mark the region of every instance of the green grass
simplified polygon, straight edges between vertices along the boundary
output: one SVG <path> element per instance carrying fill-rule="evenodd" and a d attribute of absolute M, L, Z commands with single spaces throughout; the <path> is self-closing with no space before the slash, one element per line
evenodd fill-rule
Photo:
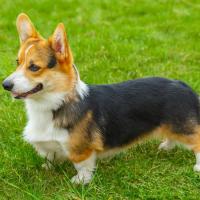
<path fill-rule="evenodd" d="M 200 2 L 196 0 L 125 0 L 121 1 L 113 0 L 84 0 L 55 1 L 45 0 L 27 1 L 23 0 L 7 1 L 0 0 L 0 82 L 15 69 L 15 61 L 19 45 L 15 24 L 16 16 L 21 12 L 26 12 L 31 18 L 42 35 L 48 37 L 53 31 L 57 24 L 61 21 L 66 25 L 68 35 L 75 59 L 83 80 L 88 83 L 110 83 L 147 76 L 161 76 L 183 80 L 189 84 L 196 92 L 200 93 Z M 107 199 L 112 200 L 123 199 L 200 199 L 199 193 L 200 189 L 200 175 L 193 172 L 194 155 L 190 152 L 180 148 L 176 148 L 170 152 L 162 152 L 157 150 L 158 142 L 153 141 L 135 146 L 127 152 L 106 160 L 98 161 L 98 165 L 93 182 L 87 186 L 74 186 L 70 184 L 69 180 L 75 173 L 73 166 L 68 162 L 52 171 L 45 171 L 40 167 L 43 161 L 34 151 L 31 146 L 25 143 L 22 139 L 21 134 L 26 122 L 25 112 L 22 101 L 12 101 L 9 94 L 0 89 L 0 199 L 26 200 L 31 199 L 54 199 L 58 200 L 65 199 Z"/>

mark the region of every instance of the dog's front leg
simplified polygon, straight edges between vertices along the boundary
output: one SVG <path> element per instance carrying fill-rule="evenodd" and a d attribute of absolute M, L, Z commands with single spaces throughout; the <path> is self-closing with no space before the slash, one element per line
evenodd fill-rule
<path fill-rule="evenodd" d="M 55 158 L 55 153 L 53 152 L 48 152 L 46 151 L 38 145 L 35 145 L 35 148 L 38 154 L 42 157 L 46 159 L 45 163 L 42 164 L 42 168 L 46 169 L 47 170 L 51 169 L 53 166 L 52 164 Z"/>
<path fill-rule="evenodd" d="M 49 170 L 53 168 L 53 164 L 52 164 L 54 160 L 54 154 L 52 153 L 48 153 L 46 157 L 46 162 L 42 164 L 42 168 L 47 169 L 45 170 Z"/>
<path fill-rule="evenodd" d="M 88 184 L 91 180 L 93 176 L 93 173 L 95 169 L 96 165 L 96 154 L 95 152 L 91 152 L 91 153 L 86 159 L 79 162 L 73 162 L 74 165 L 77 171 L 77 175 L 74 176 L 71 180 L 72 183 L 81 184 Z M 80 156 L 82 156 L 81 154 Z"/>
<path fill-rule="evenodd" d="M 53 167 L 53 163 L 56 158 L 56 153 L 54 151 L 50 151 L 44 148 L 42 144 L 44 143 L 37 143 L 34 145 L 35 149 L 39 155 L 45 159 L 45 163 L 42 164 L 42 168 L 46 169 L 47 170 L 52 169 Z"/>
<path fill-rule="evenodd" d="M 55 159 L 55 153 L 51 152 L 48 152 L 45 157 L 46 161 L 46 162 L 42 164 L 42 168 L 47 169 L 45 170 L 49 170 L 53 168 L 53 163 Z"/>

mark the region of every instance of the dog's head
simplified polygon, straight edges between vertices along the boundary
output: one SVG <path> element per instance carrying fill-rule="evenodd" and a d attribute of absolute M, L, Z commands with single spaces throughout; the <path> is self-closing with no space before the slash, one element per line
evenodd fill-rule
<path fill-rule="evenodd" d="M 16 24 L 19 35 L 20 41 L 20 48 L 18 53 L 17 64 L 18 65 L 16 71 L 14 72 L 3 81 L 3 85 L 4 89 L 11 91 L 14 97 L 19 99 L 24 98 L 38 98 L 47 93 L 62 92 L 71 92 L 73 89 L 76 81 L 77 75 L 73 66 L 73 58 L 67 39 L 63 23 L 58 24 L 52 36 L 47 40 L 41 37 L 34 27 L 28 16 L 24 14 L 20 14 L 17 19 Z"/>

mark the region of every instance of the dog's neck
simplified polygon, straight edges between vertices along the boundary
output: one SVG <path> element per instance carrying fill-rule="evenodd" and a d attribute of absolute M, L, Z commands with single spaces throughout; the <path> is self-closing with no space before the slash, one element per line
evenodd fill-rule
<path fill-rule="evenodd" d="M 34 99 L 26 99 L 25 102 L 27 110 L 29 111 L 29 110 L 37 112 L 50 112 L 51 110 L 58 109 L 61 104 L 62 106 L 63 101 L 66 99 L 67 93 L 63 93 L 65 92 L 61 93 L 48 93 L 44 95 L 40 98 Z"/>

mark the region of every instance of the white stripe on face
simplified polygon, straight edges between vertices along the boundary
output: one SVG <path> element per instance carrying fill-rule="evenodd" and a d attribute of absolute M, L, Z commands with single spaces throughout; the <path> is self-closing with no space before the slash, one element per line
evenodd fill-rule
<path fill-rule="evenodd" d="M 22 67 L 25 67 L 27 59 L 27 55 L 32 47 L 33 47 L 33 43 L 32 45 L 28 46 L 26 50 L 25 51 L 24 59 L 24 63 Z"/>
<path fill-rule="evenodd" d="M 28 51 L 29 53 L 29 51 L 33 46 L 33 44 L 32 44 L 28 46 L 24 52 L 25 52 L 24 55 L 26 58 Z M 23 50 L 21 47 L 18 53 L 18 56 L 19 58 L 22 53 L 22 49 Z"/>

